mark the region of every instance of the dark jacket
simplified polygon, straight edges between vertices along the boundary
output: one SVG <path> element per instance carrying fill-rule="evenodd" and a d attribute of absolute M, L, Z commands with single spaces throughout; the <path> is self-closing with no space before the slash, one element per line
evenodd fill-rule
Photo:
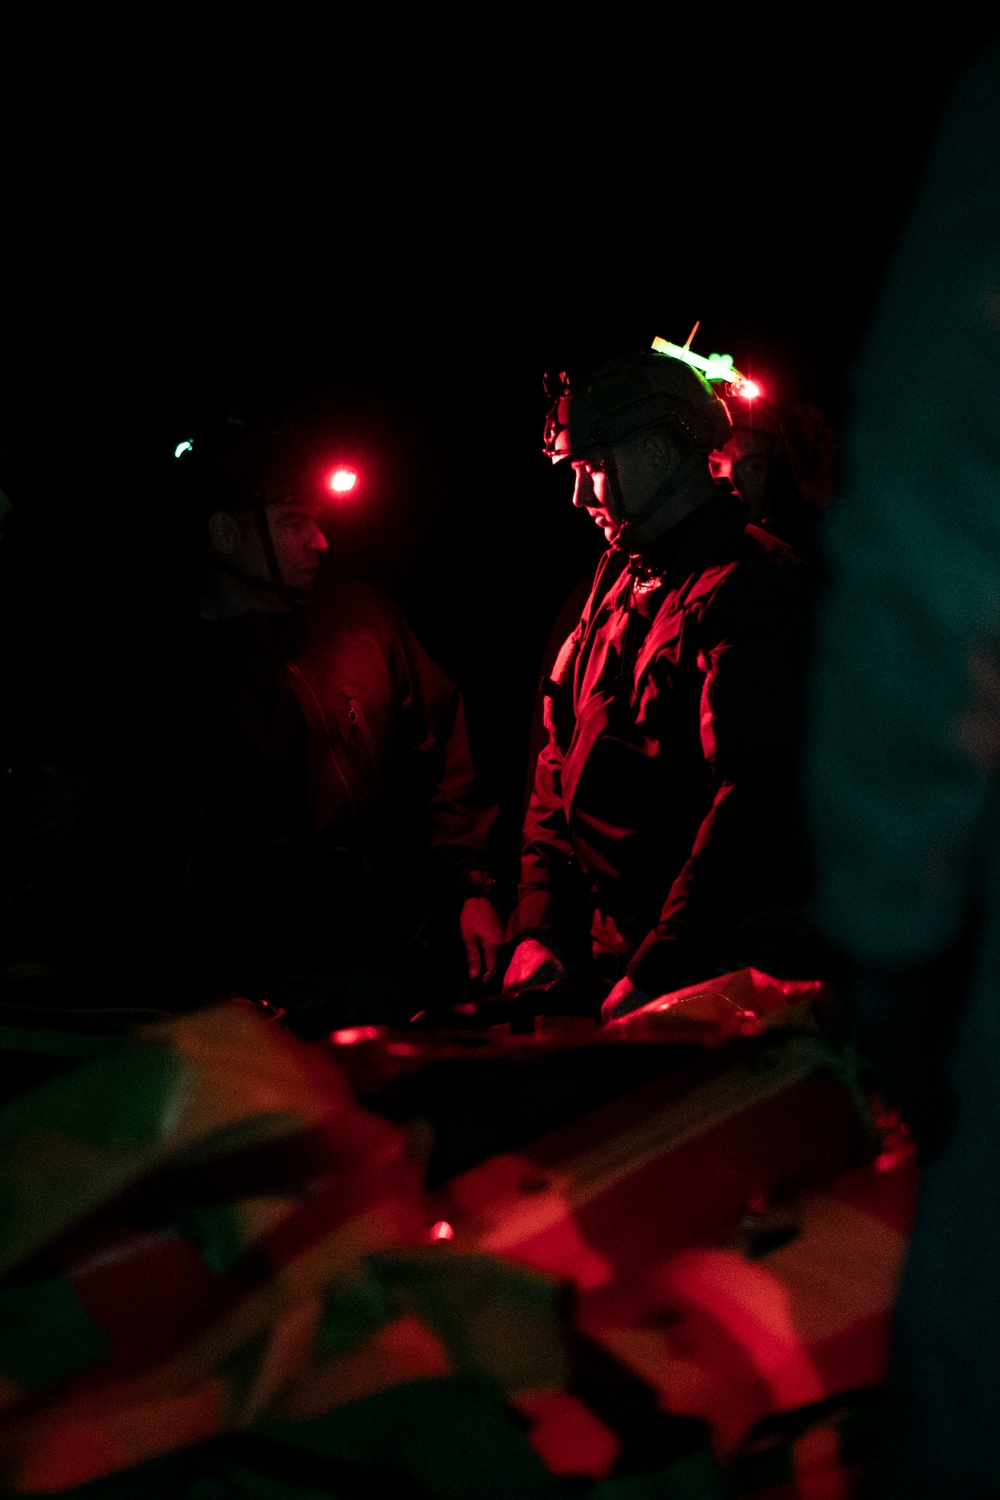
<path fill-rule="evenodd" d="M 488 837 L 495 812 L 478 799 L 460 692 L 422 649 L 399 610 L 374 588 L 334 579 L 327 594 L 314 600 L 303 617 L 254 614 L 223 622 L 199 623 L 195 645 L 198 688 L 187 755 L 194 779 L 190 800 L 198 807 L 186 874 L 187 887 L 204 912 L 221 914 L 236 943 L 275 944 L 302 968 L 330 963 L 329 950 L 379 958 L 417 937 L 435 911 L 456 903 L 489 864 Z M 282 967 L 281 954 L 271 951 L 265 967 Z"/>
<path fill-rule="evenodd" d="M 752 914 L 789 902 L 802 875 L 795 833 L 795 788 L 811 589 L 807 570 L 780 540 L 746 522 L 741 503 L 727 485 L 638 560 L 610 550 L 603 558 L 580 622 L 561 650 L 548 685 L 548 743 L 539 757 L 524 835 L 517 935 L 552 938 L 559 925 L 559 906 L 575 875 L 583 875 L 593 913 L 595 945 L 613 953 L 639 987 L 656 994 L 709 972 L 727 934 Z"/>

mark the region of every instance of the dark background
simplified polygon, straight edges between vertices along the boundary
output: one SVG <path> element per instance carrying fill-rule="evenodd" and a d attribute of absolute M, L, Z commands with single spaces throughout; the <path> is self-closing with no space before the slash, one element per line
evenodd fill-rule
<path fill-rule="evenodd" d="M 475 12 L 468 28 L 374 16 L 373 35 L 236 33 L 211 45 L 191 29 L 106 38 L 129 62 L 112 74 L 75 67 L 72 37 L 62 37 L 58 65 L 35 44 L 31 87 L 8 106 L 0 480 L 16 504 L 17 568 L 7 568 L 8 601 L 85 738 L 108 690 L 124 701 L 144 663 L 137 619 L 178 542 L 168 473 L 174 444 L 205 416 L 260 407 L 292 415 L 317 458 L 351 460 L 362 475 L 357 495 L 331 515 L 331 549 L 339 565 L 380 585 L 401 603 L 427 646 L 465 690 L 478 759 L 513 810 L 520 801 L 528 720 L 541 651 L 563 600 L 600 554 L 600 539 L 540 454 L 543 369 L 578 368 L 661 335 L 680 343 L 700 318 L 699 349 L 727 351 L 775 395 L 816 401 L 842 429 L 854 360 L 948 89 L 984 37 L 981 28 L 871 37 L 821 17 L 770 28 L 758 17 L 708 17 L 703 37 L 622 15 L 569 42 L 570 14 L 540 14 L 532 37 L 507 31 L 493 13 Z"/>

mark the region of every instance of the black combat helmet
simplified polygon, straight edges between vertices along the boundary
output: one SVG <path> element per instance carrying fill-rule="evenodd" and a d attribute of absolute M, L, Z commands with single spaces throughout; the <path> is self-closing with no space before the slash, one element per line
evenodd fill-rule
<path fill-rule="evenodd" d="M 562 377 L 562 392 L 550 391 L 556 398 L 546 420 L 543 451 L 555 462 L 583 457 L 645 429 L 665 424 L 698 451 L 706 454 L 726 443 L 731 431 L 731 420 L 726 405 L 699 371 L 682 360 L 652 351 L 637 351 L 605 362 L 577 385 Z"/>

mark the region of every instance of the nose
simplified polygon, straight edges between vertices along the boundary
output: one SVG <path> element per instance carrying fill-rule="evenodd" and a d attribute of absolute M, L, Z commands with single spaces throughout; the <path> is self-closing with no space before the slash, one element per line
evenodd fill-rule
<path fill-rule="evenodd" d="M 586 470 L 578 469 L 575 472 L 575 481 L 572 501 L 573 505 L 579 508 L 585 508 L 589 505 L 596 505 L 596 499 L 592 477 Z"/>
<path fill-rule="evenodd" d="M 322 530 L 318 525 L 314 525 L 309 544 L 309 549 L 314 552 L 321 553 L 328 550 L 329 544 Z"/>

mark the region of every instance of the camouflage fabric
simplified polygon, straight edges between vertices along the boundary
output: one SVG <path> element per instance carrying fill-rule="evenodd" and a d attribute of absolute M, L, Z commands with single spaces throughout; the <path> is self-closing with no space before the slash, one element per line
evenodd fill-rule
<path fill-rule="evenodd" d="M 537 1449 L 567 1447 L 564 1431 L 598 1421 L 566 1396 L 571 1361 L 566 1300 L 559 1279 L 431 1237 L 432 1216 L 406 1132 L 355 1107 L 338 1069 L 238 1003 L 149 1026 L 12 1102 L 0 1116 L 0 1394 L 0 1470 L 6 1493 L 293 1494 L 389 1493 L 450 1496 L 558 1495 L 558 1481 Z M 649 1474 L 692 1463 L 717 1471 L 699 1430 L 662 1418 L 665 1440 L 644 1465 Z"/>
<path fill-rule="evenodd" d="M 865 1145 L 865 1126 L 837 1059 L 818 1035 L 782 1033 L 714 1048 L 518 1151 L 502 1152 L 426 1194 L 418 1129 L 405 1129 L 358 1107 L 329 1051 L 305 1047 L 237 1002 L 145 1027 L 9 1103 L 0 1116 L 0 1483 L 8 1494 L 78 1494 L 99 1499 L 387 1496 L 477 1500 L 582 1496 L 597 1500 L 763 1494 L 776 1473 L 814 1474 L 832 1399 L 881 1379 L 887 1323 L 912 1187 L 905 1163 L 842 1174 Z"/>

